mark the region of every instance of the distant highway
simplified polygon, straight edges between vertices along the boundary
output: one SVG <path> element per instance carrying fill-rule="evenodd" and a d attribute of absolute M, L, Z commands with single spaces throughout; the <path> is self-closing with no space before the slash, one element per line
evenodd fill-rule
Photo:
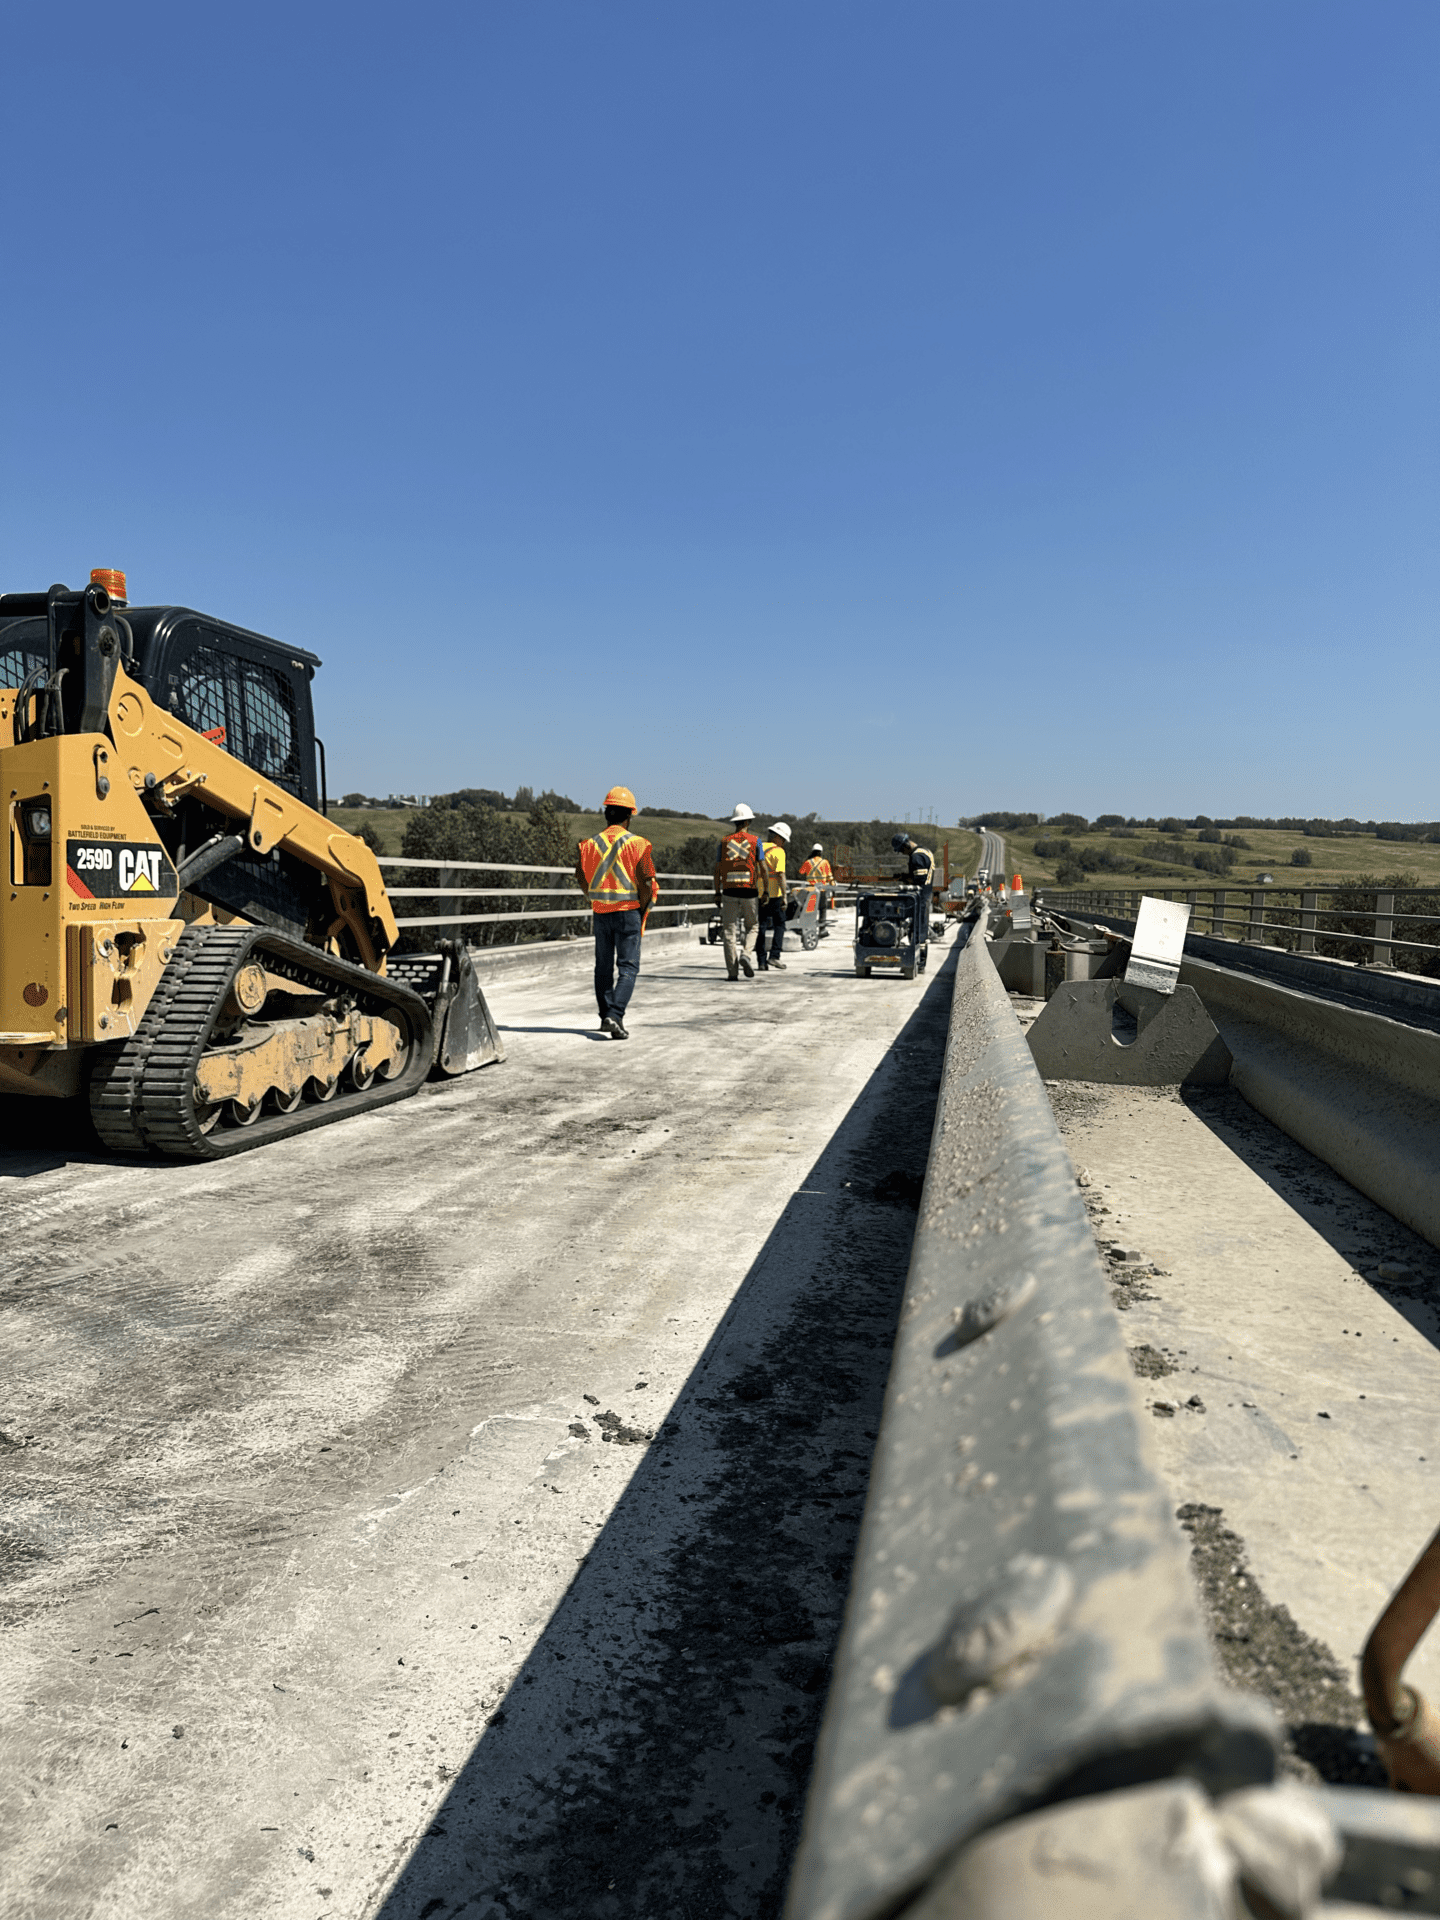
<path fill-rule="evenodd" d="M 982 849 L 980 859 L 981 868 L 989 872 L 992 878 L 1005 877 L 1005 840 L 983 825 L 979 830 L 982 837 Z"/>

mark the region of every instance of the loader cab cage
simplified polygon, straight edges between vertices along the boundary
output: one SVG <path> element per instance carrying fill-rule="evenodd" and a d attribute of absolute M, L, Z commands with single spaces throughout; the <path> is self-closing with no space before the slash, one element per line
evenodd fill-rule
<path fill-rule="evenodd" d="M 108 619 L 118 633 L 118 655 L 127 672 L 144 685 L 152 700 L 314 809 L 321 806 L 310 682 L 320 662 L 316 655 L 181 607 L 130 607 L 86 617 L 86 630 L 97 618 Z M 18 689 L 34 678 L 42 682 L 64 664 L 62 635 L 72 606 L 80 618 L 82 596 L 52 589 L 49 595 L 0 596 L 0 686 Z M 82 730 L 80 719 L 94 719 L 93 702 L 80 710 L 73 699 L 83 658 L 70 675 L 64 703 L 57 699 L 43 732 Z"/>

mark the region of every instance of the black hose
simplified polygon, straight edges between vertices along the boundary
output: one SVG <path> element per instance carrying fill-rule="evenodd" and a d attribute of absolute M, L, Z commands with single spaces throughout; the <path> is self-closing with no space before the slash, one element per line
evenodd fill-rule
<path fill-rule="evenodd" d="M 17 745 L 24 744 L 31 738 L 31 730 L 28 723 L 29 700 L 39 691 L 40 685 L 48 673 L 47 665 L 41 665 L 31 669 L 26 675 L 17 695 L 13 718 L 14 739 Z"/>
<path fill-rule="evenodd" d="M 237 833 L 225 836 L 215 835 L 180 864 L 177 870 L 178 888 L 183 891 L 243 850 L 246 845 L 245 837 Z"/>

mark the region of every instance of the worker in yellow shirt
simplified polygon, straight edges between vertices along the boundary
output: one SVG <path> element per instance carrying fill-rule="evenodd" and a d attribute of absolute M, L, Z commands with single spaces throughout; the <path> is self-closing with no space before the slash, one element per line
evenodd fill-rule
<path fill-rule="evenodd" d="M 786 970 L 781 956 L 786 921 L 787 888 L 786 879 L 786 853 L 791 834 L 789 824 L 779 820 L 768 830 L 760 868 L 760 922 L 757 946 L 757 962 L 761 971 Z"/>

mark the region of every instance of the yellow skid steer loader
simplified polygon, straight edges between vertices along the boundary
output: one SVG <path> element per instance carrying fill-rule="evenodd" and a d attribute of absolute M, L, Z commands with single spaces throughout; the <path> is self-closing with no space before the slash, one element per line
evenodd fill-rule
<path fill-rule="evenodd" d="M 9 884 L 0 891 L 0 1094 L 69 1098 L 86 1092 L 101 1141 L 114 1150 L 215 1159 L 409 1096 L 431 1073 L 460 1074 L 504 1056 L 465 944 L 446 939 L 430 954 L 396 954 L 397 922 L 372 850 L 326 818 L 323 747 L 315 736 L 310 688 L 318 658 L 181 606 L 128 607 L 123 574 L 97 570 L 85 590 L 0 595 L 0 772 L 9 828 Z"/>

